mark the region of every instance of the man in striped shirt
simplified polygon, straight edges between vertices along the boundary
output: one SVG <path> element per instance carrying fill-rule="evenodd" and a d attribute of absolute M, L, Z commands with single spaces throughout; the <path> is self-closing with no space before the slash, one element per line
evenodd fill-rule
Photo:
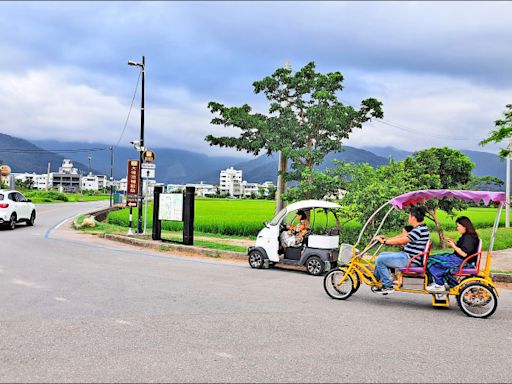
<path fill-rule="evenodd" d="M 382 289 L 376 291 L 386 294 L 393 292 L 392 281 L 391 281 L 388 268 L 403 268 L 407 266 L 411 258 L 423 252 L 430 238 L 429 230 L 423 221 L 425 216 L 426 210 L 422 207 L 413 207 L 410 211 L 408 221 L 414 227 L 408 234 L 403 233 L 394 237 L 388 238 L 380 236 L 376 239 L 383 244 L 392 245 L 405 245 L 402 252 L 383 252 L 377 257 L 374 274 L 377 280 L 382 282 Z M 422 259 L 417 261 L 422 264 Z"/>

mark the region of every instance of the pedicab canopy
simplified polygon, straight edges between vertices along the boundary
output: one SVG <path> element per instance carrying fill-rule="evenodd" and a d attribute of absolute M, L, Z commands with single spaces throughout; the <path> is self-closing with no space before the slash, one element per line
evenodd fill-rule
<path fill-rule="evenodd" d="M 451 199 L 460 199 L 468 202 L 472 201 L 476 203 L 484 202 L 485 206 L 492 203 L 506 205 L 506 198 L 505 193 L 501 192 L 478 191 L 460 190 L 420 190 L 401 195 L 396 197 L 389 202 L 392 206 L 399 210 L 406 208 L 411 205 L 422 204 L 424 201 L 436 199 L 438 200 L 446 198 Z"/>

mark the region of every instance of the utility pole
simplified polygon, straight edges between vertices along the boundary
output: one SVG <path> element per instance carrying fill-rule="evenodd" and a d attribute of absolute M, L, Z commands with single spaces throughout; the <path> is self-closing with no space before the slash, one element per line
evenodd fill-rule
<path fill-rule="evenodd" d="M 88 174 L 91 174 L 91 163 L 92 157 L 90 156 L 88 156 L 88 166 L 89 166 L 88 170 Z"/>
<path fill-rule="evenodd" d="M 48 164 L 47 170 L 46 187 L 46 191 L 50 190 L 49 189 L 50 172 L 51 163 L 49 161 Z"/>
<path fill-rule="evenodd" d="M 110 160 L 110 207 L 114 206 L 113 205 L 113 173 L 114 155 L 113 146 L 110 146 L 111 157 Z"/>
<path fill-rule="evenodd" d="M 142 204 L 143 182 L 141 168 L 143 160 L 144 140 L 144 116 L 145 80 L 145 56 L 142 56 L 142 63 L 138 63 L 131 61 L 128 62 L 128 65 L 141 67 L 141 76 L 142 80 L 141 85 L 141 116 L 140 139 L 140 154 L 139 173 L 138 210 L 138 220 L 137 231 L 140 235 L 142 232 Z"/>
<path fill-rule="evenodd" d="M 510 153 L 507 157 L 506 162 L 506 211 L 505 224 L 506 228 L 510 228 L 510 198 L 511 166 L 511 157 Z M 510 140 L 509 138 L 508 150 L 512 149 L 512 138 Z"/>

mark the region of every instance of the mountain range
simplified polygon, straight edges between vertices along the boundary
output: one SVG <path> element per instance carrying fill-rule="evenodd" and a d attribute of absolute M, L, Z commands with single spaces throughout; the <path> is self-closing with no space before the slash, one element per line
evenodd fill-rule
<path fill-rule="evenodd" d="M 243 170 L 243 179 L 252 182 L 276 181 L 278 155 L 262 155 L 252 158 L 229 156 L 210 156 L 200 153 L 178 149 L 166 148 L 150 148 L 156 153 L 157 181 L 165 183 L 203 183 L 218 184 L 220 170 L 232 167 Z M 0 133 L 0 161 L 11 166 L 12 172 L 27 172 L 46 173 L 48 161 L 52 171 L 56 171 L 64 158 L 72 159 L 75 166 L 85 173 L 88 171 L 88 159 L 90 155 L 92 171 L 97 174 L 110 174 L 111 153 L 106 144 L 77 142 L 63 142 L 52 140 L 35 140 L 29 141 Z M 329 154 L 324 161 L 320 168 L 332 166 L 334 159 L 347 162 L 368 163 L 373 167 L 388 164 L 390 156 L 399 161 L 413 153 L 391 147 L 373 147 L 359 148 L 344 146 L 342 151 Z M 477 176 L 493 176 L 504 179 L 505 173 L 505 162 L 492 153 L 468 150 L 462 150 L 476 165 L 472 173 Z M 132 147 L 117 147 L 114 151 L 114 160 L 113 175 L 118 179 L 126 176 L 127 160 L 138 158 L 138 154 Z"/>

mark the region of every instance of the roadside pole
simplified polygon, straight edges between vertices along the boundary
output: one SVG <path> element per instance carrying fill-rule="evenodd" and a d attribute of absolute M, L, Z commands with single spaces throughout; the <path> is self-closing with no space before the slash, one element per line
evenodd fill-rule
<path fill-rule="evenodd" d="M 132 213 L 133 209 L 134 208 L 130 207 L 129 218 L 129 228 L 127 234 L 128 235 L 133 235 L 132 226 L 133 217 Z"/>
<path fill-rule="evenodd" d="M 509 155 L 506 160 L 506 213 L 505 224 L 506 228 L 510 228 L 510 190 L 511 166 L 510 164 L 511 160 L 511 156 Z M 512 146 L 512 138 L 509 142 L 509 150 Z"/>
<path fill-rule="evenodd" d="M 146 234 L 147 226 L 147 221 L 148 203 L 148 187 L 149 179 L 146 179 L 146 182 L 144 190 L 144 201 L 145 205 L 144 210 L 145 208 L 144 217 L 144 228 L 143 233 Z"/>
<path fill-rule="evenodd" d="M 48 164 L 47 172 L 46 185 L 46 191 L 50 190 L 49 189 L 50 170 L 51 163 L 49 161 Z"/>

